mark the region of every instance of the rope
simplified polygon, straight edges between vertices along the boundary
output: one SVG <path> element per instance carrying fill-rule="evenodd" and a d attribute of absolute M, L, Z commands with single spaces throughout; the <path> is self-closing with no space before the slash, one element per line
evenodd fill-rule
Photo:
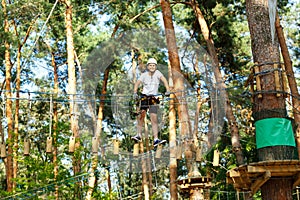
<path fill-rule="evenodd" d="M 264 62 L 260 63 L 259 64 L 257 63 L 256 65 L 256 62 L 253 66 L 253 67 L 256 66 L 261 66 L 268 65 L 279 64 L 283 64 L 285 63 L 277 62 Z"/>

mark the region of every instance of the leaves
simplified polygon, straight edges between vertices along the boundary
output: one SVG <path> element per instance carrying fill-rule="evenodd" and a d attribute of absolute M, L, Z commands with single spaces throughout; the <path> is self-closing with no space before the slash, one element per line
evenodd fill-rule
<path fill-rule="evenodd" d="M 129 96 L 132 86 L 132 79 L 123 78 L 131 67 L 133 58 L 141 69 L 148 57 L 155 56 L 161 65 L 166 65 L 167 60 L 164 36 L 161 20 L 161 11 L 156 1 L 124 1 L 116 0 L 72 1 L 73 9 L 73 25 L 76 60 L 76 78 L 83 84 L 78 86 L 78 93 L 83 102 L 77 102 L 81 109 L 78 118 L 80 122 L 82 146 L 75 155 L 83 160 L 81 172 L 77 177 L 73 177 L 72 160 L 67 148 L 71 134 L 68 96 L 65 94 L 68 89 L 67 56 L 66 47 L 64 3 L 60 1 L 55 7 L 53 13 L 49 15 L 56 1 L 17 0 L 8 5 L 9 20 L 11 28 L 9 33 L 4 33 L 3 26 L 0 27 L 0 56 L 4 58 L 4 39 L 10 41 L 11 62 L 13 66 L 12 73 L 16 74 L 15 63 L 19 44 L 23 42 L 28 29 L 32 26 L 28 39 L 23 45 L 21 53 L 22 76 L 21 85 L 22 91 L 30 90 L 32 108 L 28 109 L 27 92 L 22 92 L 19 125 L 19 135 L 20 139 L 18 160 L 19 166 L 18 170 L 16 194 L 23 193 L 34 198 L 45 195 L 54 199 L 53 189 L 57 184 L 61 198 L 72 199 L 76 181 L 80 181 L 85 192 L 88 187 L 88 170 L 91 164 L 91 139 L 94 135 L 93 122 L 85 106 L 88 100 L 93 102 L 93 112 L 98 111 L 100 101 L 103 76 L 106 68 L 110 70 L 104 108 L 103 127 L 101 136 L 105 158 L 101 153 L 96 176 L 98 185 L 93 194 L 95 199 L 108 199 L 112 197 L 106 191 L 106 179 L 102 170 L 106 166 L 114 178 L 114 189 L 118 191 L 118 195 L 133 196 L 140 191 L 141 174 L 133 171 L 117 171 L 123 167 L 109 168 L 111 160 L 115 161 L 131 154 L 133 144 L 130 138 L 136 132 L 134 121 L 122 121 L 126 126 L 121 127 L 115 120 L 113 95 L 116 90 Z M 243 85 L 250 73 L 250 67 L 252 59 L 250 45 L 250 36 L 245 14 L 244 2 L 199 0 L 199 5 L 210 28 L 211 36 L 215 43 L 222 70 L 225 75 L 225 81 L 238 123 L 243 153 L 249 163 L 257 160 L 253 123 L 251 116 L 251 92 Z M 219 166 L 214 168 L 211 164 L 213 157 L 212 152 L 208 152 L 198 166 L 203 174 L 210 172 L 216 184 L 212 189 L 212 199 L 229 197 L 224 194 L 213 192 L 219 190 L 228 192 L 230 198 L 234 198 L 234 188 L 225 182 L 226 171 L 236 166 L 228 125 L 226 123 L 222 130 L 221 139 L 212 149 L 218 148 L 221 153 Z M 196 41 L 206 50 L 207 46 L 200 32 L 200 28 L 193 11 L 187 1 L 183 3 L 177 2 L 172 3 L 173 19 L 176 24 L 177 42 L 184 50 L 186 39 Z M 53 60 L 58 69 L 59 95 L 55 100 L 58 106 L 57 140 L 59 172 L 57 182 L 53 182 L 53 155 L 45 153 L 46 139 L 49 134 L 50 117 L 49 113 L 50 105 L 49 98 L 52 93 L 54 83 Z M 299 66 L 299 21 L 297 17 L 299 2 L 292 6 L 286 1 L 280 1 L 279 5 L 285 28 L 289 47 L 292 51 L 295 66 Z M 212 82 L 204 82 L 204 73 L 196 74 L 187 67 L 187 63 L 182 62 L 185 77 L 193 88 L 205 92 Z M 168 172 L 164 169 L 156 170 L 153 182 L 157 181 L 157 191 L 153 197 L 163 198 L 168 188 Z M 211 106 L 209 102 L 200 107 L 201 124 L 198 131 L 204 134 L 208 131 L 207 125 Z M 168 106 L 164 105 L 163 117 L 165 121 L 161 128 L 161 137 L 168 140 Z M 123 154 L 119 155 L 111 155 L 111 141 L 117 137 L 121 139 L 120 148 Z M 4 163 L 0 160 L 1 197 L 10 196 L 5 191 Z M 32 142 L 29 157 L 22 156 L 23 140 L 27 136 Z M 185 176 L 187 172 L 184 159 L 178 162 L 178 175 Z M 1 62 L 1 89 L 4 85 L 5 67 Z M 123 118 L 126 119 L 130 109 L 124 109 Z M 3 119 L 4 133 L 7 127 Z M 1 114 L 5 106 L 2 101 Z M 130 58 L 132 49 L 135 56 Z M 4 19 L 1 9 L 0 19 Z M 117 194 L 112 194 L 113 198 L 118 198 Z M 130 104 L 124 99 L 124 105 Z M 127 170 L 131 166 L 126 162 Z M 162 72 L 168 72 L 163 67 Z"/>

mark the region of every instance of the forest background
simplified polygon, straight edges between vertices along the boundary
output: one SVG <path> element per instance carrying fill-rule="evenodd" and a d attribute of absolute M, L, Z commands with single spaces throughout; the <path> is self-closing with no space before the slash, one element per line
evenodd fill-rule
<path fill-rule="evenodd" d="M 90 195 L 97 199 L 136 198 L 140 196 L 142 182 L 140 169 L 135 170 L 129 167 L 129 163 L 137 164 L 137 159 L 130 157 L 134 145 L 130 138 L 134 133 L 134 129 L 126 130 L 115 121 L 116 116 L 114 96 L 116 86 L 132 66 L 142 68 L 148 57 L 156 57 L 163 66 L 168 66 L 168 58 L 165 49 L 155 48 L 148 49 L 133 48 L 121 55 L 114 55 L 115 49 L 120 48 L 115 42 L 129 33 L 135 34 L 134 30 L 151 30 L 163 37 L 164 33 L 161 8 L 158 1 L 70 1 L 66 0 L 56 1 L 8 1 L 2 0 L 0 39 L 1 71 L 1 145 L 5 150 L 1 149 L 0 172 L 0 198 L 31 199 L 37 198 L 70 199 L 76 198 L 82 199 Z M 248 163 L 257 161 L 252 113 L 251 90 L 246 83 L 251 73 L 252 59 L 249 30 L 246 16 L 245 1 L 197 1 L 210 30 L 220 63 L 220 67 L 238 125 L 243 155 Z M 214 185 L 210 190 L 210 199 L 236 199 L 237 195 L 232 185 L 226 184 L 226 171 L 237 166 L 236 158 L 232 150 L 230 131 L 225 119 L 219 139 L 206 151 L 202 161 L 197 163 L 202 175 L 210 172 Z M 300 32 L 299 1 L 279 1 L 278 10 L 296 75 L 299 67 L 300 43 Z M 184 43 L 187 37 L 198 43 L 203 49 L 208 50 L 196 17 L 188 1 L 179 2 L 175 1 L 171 3 L 177 43 Z M 169 170 L 163 161 L 152 174 L 153 189 L 152 198 L 157 199 L 169 198 Z M 182 74 L 193 90 L 201 89 L 210 93 L 207 83 L 200 87 L 198 81 L 202 76 L 191 70 L 182 63 Z M 199 132 L 206 133 L 210 117 L 209 105 L 207 101 L 200 110 L 203 127 L 199 126 Z M 185 160 L 181 158 L 178 162 L 177 172 L 179 178 L 188 176 Z M 96 156 L 92 148 L 94 135 L 102 138 Z M 219 166 L 213 166 L 213 153 L 216 148 L 221 152 Z M 112 149 L 115 139 L 120 138 L 120 155 L 114 155 Z M 168 139 L 168 122 L 165 123 L 160 132 L 162 138 Z M 91 113 L 79 112 L 76 108 L 77 104 L 86 104 Z M 125 84 L 128 97 L 124 102 L 130 102 L 130 85 Z M 122 156 L 129 157 L 128 163 L 119 162 Z M 88 127 L 79 133 L 77 128 L 83 124 Z M 30 153 L 23 151 L 30 140 Z M 91 177 L 97 179 L 91 188 L 90 181 Z M 71 58 L 68 54 L 70 46 L 74 54 Z M 80 102 L 82 97 L 81 91 L 85 91 L 84 102 Z M 74 140 L 74 152 L 70 151 L 72 140 Z M 79 88 L 82 81 L 87 88 Z M 88 79 L 81 79 L 85 74 L 89 74 Z M 164 110 L 162 117 L 168 114 L 168 110 Z M 85 70 L 100 69 L 89 73 Z M 260 199 L 259 191 L 254 198 Z M 128 111 L 121 106 L 122 113 Z M 79 124 L 73 123 L 79 118 Z"/>

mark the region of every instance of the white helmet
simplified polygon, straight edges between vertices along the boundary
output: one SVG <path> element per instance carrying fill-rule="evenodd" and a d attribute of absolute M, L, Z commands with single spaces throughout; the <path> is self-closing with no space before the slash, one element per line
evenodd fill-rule
<path fill-rule="evenodd" d="M 150 58 L 149 60 L 148 58 L 147 65 L 150 64 L 156 64 L 157 66 L 157 62 L 156 59 L 152 58 Z"/>

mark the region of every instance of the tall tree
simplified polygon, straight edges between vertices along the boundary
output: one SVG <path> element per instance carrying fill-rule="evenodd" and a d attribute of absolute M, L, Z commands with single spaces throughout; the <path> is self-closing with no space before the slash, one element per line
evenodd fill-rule
<path fill-rule="evenodd" d="M 107 67 L 104 72 L 104 78 L 102 82 L 102 86 L 100 99 L 100 103 L 97 115 L 99 117 L 92 116 L 92 117 L 94 121 L 95 127 L 94 126 L 95 137 L 97 141 L 97 146 L 102 144 L 104 143 L 100 141 L 102 133 L 103 127 L 102 123 L 103 123 L 104 112 L 105 104 L 105 100 L 107 93 L 107 87 L 109 76 L 110 67 Z M 90 170 L 89 185 L 88 194 L 87 192 L 86 200 L 88 200 L 92 198 L 92 194 L 95 187 L 96 182 L 95 171 L 97 169 L 98 163 L 98 153 L 94 152 L 91 153 L 93 153 L 92 158 L 92 164 Z M 110 180 L 110 176 L 108 176 L 109 180 L 108 181 L 109 193 L 111 193 Z M 91 112 L 93 112 L 91 106 L 89 106 L 91 110 Z M 107 173 L 110 173 L 108 168 Z"/>
<path fill-rule="evenodd" d="M 268 0 L 246 0 L 246 8 L 249 28 L 251 35 L 251 45 L 255 71 L 255 75 L 260 77 L 261 86 L 257 81 L 257 91 L 254 95 L 253 115 L 255 120 L 256 128 L 256 140 L 258 156 L 260 161 L 283 160 L 289 160 L 294 158 L 295 142 L 292 130 L 288 128 L 290 121 L 286 120 L 287 114 L 285 103 L 285 97 L 282 92 L 282 81 L 280 81 L 280 74 L 278 74 L 278 65 L 280 62 L 280 57 L 278 39 L 276 35 L 272 39 L 269 10 L 271 6 Z M 289 179 L 282 177 L 277 177 L 269 180 L 261 187 L 262 197 L 263 199 L 282 200 L 292 199 L 293 179 Z M 280 128 L 275 128 L 279 122 L 284 130 L 283 132 Z M 269 130 L 277 130 L 276 136 Z"/>
<path fill-rule="evenodd" d="M 13 144 L 14 140 L 13 125 L 12 101 L 11 83 L 12 77 L 12 65 L 10 57 L 10 44 L 9 37 L 10 33 L 9 29 L 10 29 L 7 11 L 7 5 L 6 0 L 2 0 L 2 6 L 4 17 L 4 31 L 6 34 L 5 43 L 4 41 L 5 51 L 5 64 L 6 68 L 5 73 L 5 83 L 6 109 L 7 128 L 8 138 L 7 142 L 8 144 L 7 156 L 6 165 L 6 170 L 7 190 L 8 192 L 12 192 L 14 188 L 12 187 L 14 186 L 13 179 L 13 171 L 14 173 L 13 166 Z"/>
<path fill-rule="evenodd" d="M 235 153 L 237 161 L 237 164 L 240 165 L 244 164 L 244 160 L 241 146 L 239 133 L 238 126 L 235 116 L 234 116 L 232 107 L 228 94 L 226 90 L 226 86 L 224 82 L 219 68 L 220 64 L 217 53 L 212 36 L 211 37 L 211 32 L 204 17 L 196 0 L 193 0 L 190 2 L 193 9 L 197 18 L 202 33 L 207 45 L 207 47 L 209 54 L 212 58 L 213 64 L 214 66 L 213 71 L 216 78 L 216 82 L 220 84 L 221 91 L 225 91 L 223 95 L 225 99 L 226 103 L 226 116 L 230 125 L 231 137 L 233 152 Z"/>
<path fill-rule="evenodd" d="M 80 145 L 79 129 L 78 128 L 77 103 L 76 99 L 77 99 L 76 93 L 77 95 L 76 84 L 76 76 L 75 55 L 73 38 L 72 17 L 72 3 L 70 0 L 66 0 L 63 2 L 65 5 L 65 19 L 67 52 L 68 75 L 68 92 L 70 104 L 70 114 L 71 118 L 70 120 L 71 126 L 71 130 L 75 139 L 75 153 L 73 157 L 73 165 L 74 175 L 76 175 L 80 173 L 81 169 L 81 162 L 80 153 L 78 152 Z M 79 193 L 80 186 L 80 182 L 78 182 L 77 185 L 74 196 L 76 198 L 80 198 L 80 191 Z"/>
<path fill-rule="evenodd" d="M 53 114 L 53 145 L 54 143 L 53 152 L 53 165 L 54 167 L 53 172 L 54 176 L 54 180 L 57 181 L 59 172 L 58 169 L 59 169 L 58 162 L 59 162 L 58 157 L 58 144 L 57 140 L 58 136 L 58 109 L 57 102 L 53 102 L 53 113 L 50 113 L 52 117 Z M 53 91 L 54 93 L 53 98 L 56 99 L 58 98 L 59 85 L 58 80 L 58 68 L 55 59 L 55 53 L 48 42 L 46 40 L 46 44 L 48 48 L 51 55 L 51 64 L 53 68 L 54 80 L 54 86 Z M 59 198 L 59 194 L 58 187 L 56 184 L 55 189 L 55 196 L 56 200 L 60 199 Z"/>
<path fill-rule="evenodd" d="M 165 32 L 167 44 L 168 52 L 168 56 L 172 71 L 175 71 L 175 74 L 173 73 L 172 77 L 174 85 L 175 96 L 176 96 L 178 103 L 178 114 L 181 131 L 180 129 L 181 138 L 184 138 L 184 143 L 185 151 L 184 153 L 185 157 L 186 165 L 188 169 L 188 176 L 195 177 L 201 175 L 196 164 L 194 145 L 193 140 L 193 136 L 191 131 L 187 105 L 186 103 L 184 91 L 185 91 L 183 77 L 177 75 L 181 73 L 179 57 L 174 28 L 172 17 L 172 13 L 169 0 L 161 0 L 160 2 L 162 10 Z M 192 190 L 191 193 L 190 199 L 195 199 L 201 197 L 199 190 Z M 174 191 L 172 190 L 172 199 L 178 199 L 177 195 L 173 193 Z M 172 183 L 176 177 L 170 177 Z M 173 175 L 177 175 L 172 171 L 170 174 Z M 172 184 L 172 189 L 175 187 Z M 175 148 L 172 145 L 171 148 Z M 175 145 L 175 143 L 172 144 Z"/>
<path fill-rule="evenodd" d="M 171 76 L 171 74 L 173 69 L 179 73 L 181 72 L 179 58 L 176 41 L 174 28 L 172 18 L 172 12 L 170 6 L 170 2 L 167 0 L 161 0 L 160 3 L 162 10 L 165 31 L 168 51 L 169 61 L 171 68 L 169 76 L 173 77 L 172 78 L 174 82 L 172 86 L 174 90 L 183 91 L 183 84 L 179 82 L 181 80 L 175 79 L 173 75 Z M 176 166 L 174 163 L 175 162 L 174 155 L 169 155 L 172 160 L 172 166 L 170 169 L 170 182 L 173 183 L 176 181 L 177 177 L 177 169 L 173 168 Z M 171 184 L 170 185 L 170 189 L 171 199 L 173 200 L 177 200 L 178 198 L 177 189 L 177 185 Z M 171 110 L 170 115 L 173 114 L 172 118 L 174 119 L 174 103 L 172 100 L 171 104 L 172 103 L 170 108 Z M 176 147 L 176 141 L 175 143 L 173 139 L 171 142 L 172 146 L 169 147 L 175 149 Z M 186 134 L 188 133 L 183 131 L 181 134 Z M 175 96 L 180 98 L 179 94 L 174 94 L 177 95 Z M 183 125 L 184 130 L 184 126 L 187 130 L 187 127 Z M 171 151 L 170 153 L 176 153 L 172 151 Z M 169 122 L 172 123 L 172 120 Z M 186 159 L 190 159 L 192 158 L 188 158 Z M 182 115 L 179 116 L 182 117 Z M 174 124 L 173 127 L 174 129 Z M 174 138 L 169 138 L 172 139 Z"/>
<path fill-rule="evenodd" d="M 170 190 L 171 200 L 175 200 L 178 199 L 177 189 L 177 185 L 176 181 L 177 177 L 177 153 L 180 151 L 177 151 L 176 136 L 176 114 L 175 101 L 174 102 L 175 96 L 176 95 L 172 94 L 170 96 L 171 99 L 169 103 L 170 104 L 169 109 L 169 135 L 170 153 Z M 169 74 L 169 86 L 171 91 L 174 89 L 173 82 L 171 66 L 169 65 L 168 64 L 169 71 L 168 76 Z"/>
<path fill-rule="evenodd" d="M 15 105 L 14 134 L 14 149 L 13 172 L 13 176 L 15 180 L 17 178 L 18 168 L 18 161 L 19 141 L 19 109 L 20 99 L 21 79 L 21 72 L 22 68 L 21 63 L 22 53 L 22 49 L 30 35 L 34 22 L 35 24 L 36 19 L 34 19 L 30 25 L 29 23 L 28 29 L 27 27 L 26 32 L 24 38 L 21 38 L 20 34 L 18 30 L 18 26 L 15 20 L 13 21 L 14 31 L 15 34 L 18 39 L 18 46 L 16 62 L 17 63 L 16 78 L 16 98 Z M 15 184 L 14 187 L 15 189 Z"/>

